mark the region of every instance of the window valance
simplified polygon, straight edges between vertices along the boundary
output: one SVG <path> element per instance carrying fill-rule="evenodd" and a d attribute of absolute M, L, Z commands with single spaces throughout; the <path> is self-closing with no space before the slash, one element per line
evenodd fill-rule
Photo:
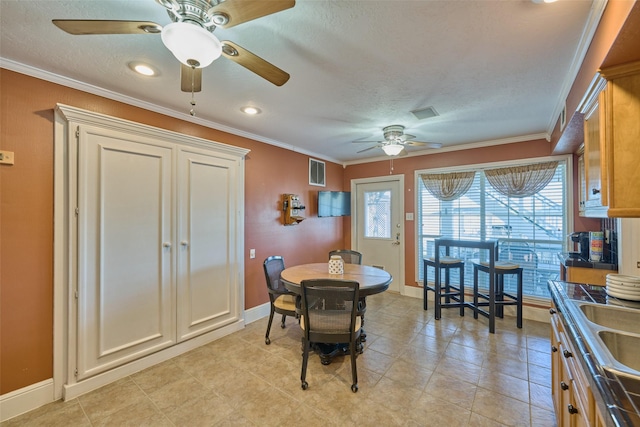
<path fill-rule="evenodd" d="M 456 172 L 450 173 L 428 174 L 421 175 L 421 179 L 429 193 L 441 201 L 451 201 L 457 199 L 466 193 L 473 183 L 475 176 L 475 171 L 470 172 Z"/>
<path fill-rule="evenodd" d="M 504 196 L 520 198 L 532 196 L 547 186 L 554 176 L 558 161 L 519 166 L 494 169 L 488 169 L 484 171 L 487 180 L 494 189 Z"/>

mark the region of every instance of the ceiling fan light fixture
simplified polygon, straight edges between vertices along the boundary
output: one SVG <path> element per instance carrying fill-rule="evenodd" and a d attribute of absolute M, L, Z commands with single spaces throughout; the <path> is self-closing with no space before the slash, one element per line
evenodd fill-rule
<path fill-rule="evenodd" d="M 402 151 L 404 147 L 402 145 L 398 144 L 387 144 L 389 145 L 384 145 L 381 147 L 385 154 L 389 156 L 393 156 L 397 155 Z"/>
<path fill-rule="evenodd" d="M 222 54 L 222 47 L 220 41 L 211 33 L 198 25 L 185 22 L 174 22 L 163 27 L 161 37 L 164 44 L 181 63 L 198 68 L 203 68 L 208 66 Z"/>

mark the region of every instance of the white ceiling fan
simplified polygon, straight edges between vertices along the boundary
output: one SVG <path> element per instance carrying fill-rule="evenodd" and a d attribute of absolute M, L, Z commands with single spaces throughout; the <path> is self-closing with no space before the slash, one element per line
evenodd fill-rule
<path fill-rule="evenodd" d="M 181 90 L 187 92 L 200 92 L 201 86 L 202 68 L 206 67 L 220 56 L 224 56 L 274 84 L 280 86 L 287 82 L 290 76 L 286 72 L 231 41 L 220 41 L 212 32 L 217 28 L 226 29 L 265 16 L 291 8 L 295 5 L 295 0 L 271 0 L 267 1 L 251 0 L 156 0 L 157 3 L 166 8 L 172 22 L 164 26 L 154 22 L 146 21 L 53 19 L 53 24 L 68 33 L 74 35 L 139 34 L 160 34 L 164 44 L 181 63 Z"/>
<path fill-rule="evenodd" d="M 365 152 L 373 149 L 380 148 L 384 151 L 386 155 L 390 156 L 407 155 L 405 148 L 407 146 L 424 146 L 430 148 L 440 148 L 443 144 L 438 143 L 414 141 L 416 136 L 404 133 L 405 126 L 400 125 L 392 125 L 382 128 L 384 140 L 378 141 L 352 141 L 355 143 L 375 143 L 377 144 L 357 152 L 360 153 Z"/>

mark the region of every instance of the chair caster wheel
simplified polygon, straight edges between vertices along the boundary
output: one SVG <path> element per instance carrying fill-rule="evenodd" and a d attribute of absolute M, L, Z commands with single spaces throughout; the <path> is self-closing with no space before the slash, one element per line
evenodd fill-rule
<path fill-rule="evenodd" d="M 284 323 L 282 325 L 281 323 L 281 328 L 284 329 L 286 327 Z"/>
<path fill-rule="evenodd" d="M 358 390 L 358 386 L 357 384 L 353 384 L 351 387 L 352 392 L 356 393 Z"/>
<path fill-rule="evenodd" d="M 269 337 L 266 337 L 265 339 L 265 343 L 266 345 L 270 345 L 271 342 Z"/>
<path fill-rule="evenodd" d="M 301 387 L 304 391 L 305 390 L 308 388 L 308 383 L 305 381 L 303 381 L 301 385 Z"/>

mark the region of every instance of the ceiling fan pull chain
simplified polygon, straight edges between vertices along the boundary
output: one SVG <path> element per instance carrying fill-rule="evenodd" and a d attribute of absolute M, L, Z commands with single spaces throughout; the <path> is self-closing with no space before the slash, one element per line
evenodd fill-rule
<path fill-rule="evenodd" d="M 195 71 L 196 67 L 192 65 L 192 69 L 191 96 L 192 94 L 190 105 L 191 103 L 192 109 L 191 107 L 190 114 L 191 116 L 195 116 L 195 111 L 194 109 L 196 104 L 194 95 L 195 93 Z"/>

